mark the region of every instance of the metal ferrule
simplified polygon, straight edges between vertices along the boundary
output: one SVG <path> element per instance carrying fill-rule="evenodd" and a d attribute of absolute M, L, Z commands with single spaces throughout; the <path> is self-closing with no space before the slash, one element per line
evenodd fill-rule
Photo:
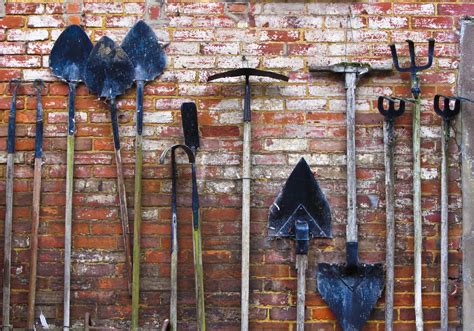
<path fill-rule="evenodd" d="M 347 242 L 346 245 L 346 250 L 347 258 L 346 256 L 347 266 L 350 268 L 357 268 L 358 264 L 358 242 Z"/>
<path fill-rule="evenodd" d="M 250 122 L 251 120 L 251 110 L 250 106 L 251 94 L 249 77 L 250 76 L 246 76 L 245 87 L 244 106 L 244 114 L 243 118 L 244 122 Z"/>
<path fill-rule="evenodd" d="M 69 89 L 68 108 L 68 135 L 74 135 L 75 131 L 75 106 L 76 86 L 77 82 L 69 82 L 68 85 Z"/>
<path fill-rule="evenodd" d="M 42 156 L 43 131 L 43 109 L 41 99 L 41 93 L 43 84 L 44 84 L 42 80 L 36 80 L 35 83 L 35 87 L 37 90 L 36 100 L 37 104 L 36 111 L 36 127 L 35 150 L 35 158 L 41 158 Z"/>
<path fill-rule="evenodd" d="M 10 86 L 14 86 L 12 88 L 12 99 L 10 109 L 9 118 L 8 131 L 7 148 L 7 152 L 10 153 L 14 153 L 15 151 L 15 142 L 16 112 L 17 90 L 20 84 L 20 80 L 11 80 L 10 82 Z"/>
<path fill-rule="evenodd" d="M 120 148 L 119 130 L 117 116 L 117 109 L 115 97 L 110 100 L 110 106 L 111 118 L 113 133 L 114 144 L 115 150 L 119 150 Z"/>
<path fill-rule="evenodd" d="M 309 226 L 307 222 L 303 220 L 298 219 L 295 223 L 295 228 L 296 250 L 296 254 L 302 254 L 306 255 L 308 253 L 309 243 Z"/>
<path fill-rule="evenodd" d="M 143 99 L 144 81 L 140 80 L 139 79 L 136 83 L 137 87 L 136 96 L 136 127 L 137 133 L 138 135 L 142 135 L 143 127 Z"/>

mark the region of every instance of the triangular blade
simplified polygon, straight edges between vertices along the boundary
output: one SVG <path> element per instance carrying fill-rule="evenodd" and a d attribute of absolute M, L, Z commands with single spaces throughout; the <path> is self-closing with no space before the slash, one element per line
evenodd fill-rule
<path fill-rule="evenodd" d="M 294 224 L 297 219 L 305 220 L 308 223 L 310 236 L 315 237 L 331 237 L 331 216 L 330 207 L 324 194 L 320 188 L 318 183 L 314 177 L 312 172 L 305 160 L 301 158 L 289 177 L 282 190 L 270 208 L 268 235 L 272 237 L 294 237 Z"/>
<path fill-rule="evenodd" d="M 101 97 L 105 97 L 111 99 L 122 93 L 133 84 L 133 65 L 127 55 L 122 48 L 115 45 L 114 41 L 107 37 L 102 37 L 94 47 L 88 59 L 85 70 L 85 81 L 89 89 Z"/>
<path fill-rule="evenodd" d="M 121 46 L 128 55 L 133 64 L 135 80 L 150 81 L 154 80 L 157 76 L 161 74 L 166 64 L 166 55 L 160 44 L 156 35 L 148 24 L 141 20 L 135 24 L 127 34 L 124 39 Z"/>
<path fill-rule="evenodd" d="M 49 65 L 55 75 L 67 81 L 76 81 L 74 82 L 84 81 L 84 69 L 89 55 L 93 47 L 92 43 L 87 35 L 81 27 L 77 25 L 70 25 L 60 35 L 56 41 L 51 51 L 49 58 Z"/>
<path fill-rule="evenodd" d="M 318 267 L 317 278 L 318 290 L 322 297 L 336 317 L 344 331 L 354 331 L 361 330 L 363 326 L 369 318 L 371 313 L 382 293 L 384 286 L 384 270 L 382 264 L 360 264 L 355 268 L 350 268 L 344 265 L 333 265 L 324 263 L 320 263 Z"/>
<path fill-rule="evenodd" d="M 183 131 L 185 140 L 185 144 L 195 150 L 200 147 L 198 121 L 196 104 L 193 102 L 189 102 L 187 103 L 183 103 L 181 107 L 181 112 Z"/>

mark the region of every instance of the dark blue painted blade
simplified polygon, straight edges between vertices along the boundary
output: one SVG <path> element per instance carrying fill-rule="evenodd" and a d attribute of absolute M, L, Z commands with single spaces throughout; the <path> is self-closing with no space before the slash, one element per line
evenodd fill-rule
<path fill-rule="evenodd" d="M 271 237 L 294 237 L 295 233 L 294 229 L 296 220 L 299 219 L 307 222 L 309 226 L 309 232 L 312 237 L 331 237 L 331 215 L 329 203 L 326 198 L 306 161 L 302 157 L 289 177 L 283 188 L 270 208 L 268 234 Z"/>
<path fill-rule="evenodd" d="M 360 264 L 353 268 L 348 267 L 345 265 L 334 265 L 323 263 L 318 264 L 317 281 L 317 288 L 322 297 L 336 317 L 339 323 L 344 331 L 354 331 L 361 330 L 363 326 L 369 318 L 371 313 L 382 293 L 384 286 L 384 270 L 382 264 Z"/>
<path fill-rule="evenodd" d="M 55 75 L 67 81 L 76 81 L 74 82 L 84 81 L 84 69 L 89 55 L 93 47 L 92 43 L 87 35 L 79 25 L 71 25 L 63 31 L 56 41 L 51 51 L 49 59 L 49 65 Z"/>
<path fill-rule="evenodd" d="M 88 59 L 85 70 L 85 82 L 90 90 L 102 97 L 112 99 L 122 94 L 132 85 L 134 76 L 134 69 L 132 63 L 123 49 L 115 44 L 114 41 L 107 37 L 102 37 L 92 50 Z"/>
<path fill-rule="evenodd" d="M 181 107 L 181 112 L 183 131 L 185 140 L 185 144 L 195 150 L 200 147 L 199 132 L 198 121 L 196 104 L 193 101 L 188 103 L 183 103 Z"/>
<path fill-rule="evenodd" d="M 161 74 L 166 64 L 166 55 L 160 44 L 156 35 L 148 24 L 141 20 L 135 24 L 127 34 L 124 39 L 121 46 L 128 55 L 134 66 L 134 72 L 135 80 L 150 81 L 154 80 L 157 76 Z"/>

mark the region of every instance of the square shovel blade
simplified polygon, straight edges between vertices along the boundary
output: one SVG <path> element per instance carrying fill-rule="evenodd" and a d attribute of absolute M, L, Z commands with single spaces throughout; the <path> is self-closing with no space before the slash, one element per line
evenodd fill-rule
<path fill-rule="evenodd" d="M 309 227 L 309 235 L 312 237 L 320 237 L 327 238 L 331 237 L 331 218 L 330 207 L 311 170 L 304 158 L 301 158 L 290 175 L 282 190 L 270 208 L 268 236 L 273 237 L 295 237 L 295 223 L 298 219 L 306 222 Z"/>

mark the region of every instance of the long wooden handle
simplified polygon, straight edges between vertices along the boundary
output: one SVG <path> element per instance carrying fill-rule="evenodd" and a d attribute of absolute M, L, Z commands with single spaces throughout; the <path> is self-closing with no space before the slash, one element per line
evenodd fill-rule
<path fill-rule="evenodd" d="M 14 164 L 14 153 L 8 153 L 7 156 L 6 190 L 6 209 L 4 231 L 4 263 L 3 286 L 3 328 L 9 330 L 10 324 L 10 296 L 11 262 L 12 240 L 12 223 L 13 201 L 13 186 Z"/>
<path fill-rule="evenodd" d="M 305 313 L 305 302 L 306 280 L 306 274 L 308 259 L 307 255 L 301 254 L 297 254 L 296 257 L 297 281 L 297 331 L 304 331 Z"/>
<path fill-rule="evenodd" d="M 415 313 L 416 327 L 417 331 L 423 331 L 423 317 L 422 294 L 422 228 L 421 205 L 421 166 L 420 143 L 420 135 L 421 131 L 420 124 L 420 106 L 421 100 L 419 94 L 415 100 L 415 105 L 413 115 L 413 197 L 414 234 L 414 276 L 415 308 Z"/>
<path fill-rule="evenodd" d="M 394 262 L 395 240 L 395 221 L 394 206 L 395 202 L 394 195 L 394 167 L 393 160 L 394 154 L 393 150 L 394 130 L 394 125 L 393 120 L 384 121 L 384 142 L 385 164 L 385 178 L 386 200 L 386 275 L 385 298 L 385 331 L 393 331 L 393 317 L 394 295 Z"/>
<path fill-rule="evenodd" d="M 40 216 L 41 181 L 42 158 L 35 158 L 34 172 L 33 193 L 32 227 L 31 234 L 31 246 L 30 271 L 28 301 L 27 324 L 28 329 L 33 329 L 34 327 L 35 298 L 36 294 L 37 257 L 38 253 L 38 232 Z"/>
<path fill-rule="evenodd" d="M 356 169 L 355 146 L 355 91 L 357 79 L 357 74 L 353 72 L 346 72 L 345 75 L 346 101 L 347 105 L 346 116 L 347 138 L 347 214 L 348 212 L 347 219 L 346 237 L 347 242 L 357 242 L 358 240 L 357 236 L 356 207 L 357 202 L 356 199 Z"/>
<path fill-rule="evenodd" d="M 195 162 L 192 162 L 192 189 L 193 229 L 193 252 L 195 272 L 195 281 L 197 309 L 198 331 L 206 331 L 205 311 L 204 290 L 203 274 L 202 251 L 201 229 L 201 225 L 199 221 L 199 205 Z"/>
<path fill-rule="evenodd" d="M 441 179 L 441 229 L 440 233 L 441 239 L 441 304 L 441 330 L 446 331 L 448 330 L 448 324 L 449 320 L 448 311 L 448 235 L 448 161 L 448 147 L 450 132 L 449 120 L 445 120 L 442 125 L 443 133 L 442 142 L 441 146 L 442 150 Z"/>
<path fill-rule="evenodd" d="M 249 303 L 249 266 L 250 244 L 250 201 L 251 161 L 251 121 L 244 121 L 243 144 L 243 162 L 242 183 L 242 258 L 241 275 L 242 279 L 241 288 L 241 331 L 248 331 Z"/>

